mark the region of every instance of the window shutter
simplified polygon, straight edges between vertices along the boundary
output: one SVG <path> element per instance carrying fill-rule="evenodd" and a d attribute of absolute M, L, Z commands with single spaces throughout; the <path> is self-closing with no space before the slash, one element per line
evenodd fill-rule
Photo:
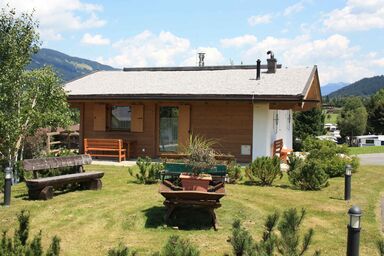
<path fill-rule="evenodd" d="M 103 104 L 96 103 L 95 105 L 94 103 L 93 114 L 93 122 L 94 120 L 93 129 L 95 131 L 105 131 L 106 129 L 106 106 L 107 105 Z"/>
<path fill-rule="evenodd" d="M 142 132 L 144 131 L 144 127 L 143 123 L 144 119 L 144 105 L 132 105 L 131 108 L 131 131 L 134 132 Z"/>
<path fill-rule="evenodd" d="M 179 108 L 179 114 L 178 133 L 178 142 L 179 146 L 185 146 L 189 143 L 190 131 L 190 105 L 180 105 Z"/>

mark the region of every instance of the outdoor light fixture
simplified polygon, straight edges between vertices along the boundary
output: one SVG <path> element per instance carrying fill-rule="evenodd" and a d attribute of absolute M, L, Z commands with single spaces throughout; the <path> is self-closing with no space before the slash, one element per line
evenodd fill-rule
<path fill-rule="evenodd" d="M 12 168 L 8 167 L 6 167 L 5 170 L 5 174 L 4 191 L 4 206 L 9 206 L 10 204 L 11 198 L 11 194 L 12 176 Z"/>
<path fill-rule="evenodd" d="M 361 229 L 361 219 L 362 213 L 361 209 L 357 206 L 353 206 L 349 209 L 348 214 L 350 219 L 349 220 L 348 229 L 347 250 L 347 256 L 359 256 L 360 231 Z"/>
<path fill-rule="evenodd" d="M 347 166 L 346 164 L 346 173 L 344 174 L 348 175 L 352 175 L 352 167 L 349 163 Z"/>
<path fill-rule="evenodd" d="M 360 208 L 357 206 L 351 206 L 353 207 L 349 209 L 348 213 L 350 218 L 350 222 L 349 223 L 350 227 L 355 228 L 361 229 L 361 217 L 362 213 Z"/>
<path fill-rule="evenodd" d="M 351 182 L 352 170 L 352 166 L 348 164 L 345 168 L 345 188 L 344 199 L 346 200 L 350 200 L 351 198 Z"/>

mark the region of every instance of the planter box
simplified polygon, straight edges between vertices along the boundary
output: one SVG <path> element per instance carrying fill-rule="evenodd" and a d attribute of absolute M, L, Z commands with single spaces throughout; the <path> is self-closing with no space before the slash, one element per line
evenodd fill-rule
<path fill-rule="evenodd" d="M 180 178 L 182 185 L 183 189 L 185 190 L 198 191 L 207 192 L 209 185 L 209 184 L 212 180 L 212 176 L 202 177 L 189 175 L 185 174 L 181 174 L 179 178 Z"/>

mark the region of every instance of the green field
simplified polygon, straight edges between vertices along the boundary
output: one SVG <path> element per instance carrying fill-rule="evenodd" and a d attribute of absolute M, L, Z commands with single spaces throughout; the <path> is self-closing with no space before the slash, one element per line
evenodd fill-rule
<path fill-rule="evenodd" d="M 309 250 L 321 249 L 323 255 L 345 255 L 347 224 L 348 220 L 347 211 L 352 204 L 357 204 L 363 209 L 361 243 L 361 255 L 378 255 L 374 243 L 381 235 L 379 199 L 384 187 L 383 167 L 363 166 L 353 177 L 352 202 L 343 201 L 344 178 L 335 178 L 330 180 L 330 185 L 321 191 L 307 192 L 292 189 L 285 177 L 271 187 L 250 186 L 242 184 L 236 185 L 226 185 L 227 194 L 222 200 L 222 207 L 217 210 L 220 231 L 215 231 L 209 228 L 208 214 L 200 211 L 192 210 L 182 210 L 175 213 L 174 225 L 179 225 L 179 229 L 167 227 L 163 221 L 164 210 L 162 197 L 158 192 L 158 185 L 140 185 L 133 182 L 125 167 L 92 166 L 86 170 L 101 170 L 105 172 L 103 180 L 103 189 L 99 191 L 78 191 L 60 194 L 48 201 L 28 201 L 25 184 L 19 184 L 13 187 L 12 204 L 10 208 L 0 208 L 0 228 L 14 230 L 16 223 L 16 214 L 22 209 L 28 209 L 31 213 L 31 234 L 36 234 L 41 228 L 43 232 L 43 245 L 46 249 L 50 237 L 56 234 L 61 238 L 62 255 L 105 255 L 108 249 L 115 246 L 120 242 L 139 250 L 139 255 L 147 255 L 160 249 L 170 235 L 177 234 L 188 238 L 199 247 L 202 255 L 221 255 L 231 252 L 231 247 L 227 241 L 234 218 L 240 218 L 258 241 L 261 237 L 263 221 L 268 214 L 276 210 L 282 211 L 290 207 L 307 208 L 307 216 L 303 223 L 305 229 L 311 227 L 315 229 L 314 243 Z"/>
<path fill-rule="evenodd" d="M 325 119 L 324 123 L 329 123 L 336 124 L 337 122 L 337 116 L 338 118 L 339 114 L 332 114 L 330 113 L 325 115 Z"/>
<path fill-rule="evenodd" d="M 361 154 L 365 154 L 380 153 L 384 153 L 384 146 L 369 146 L 365 147 L 352 147 L 348 148 L 350 154 L 356 155 Z"/>

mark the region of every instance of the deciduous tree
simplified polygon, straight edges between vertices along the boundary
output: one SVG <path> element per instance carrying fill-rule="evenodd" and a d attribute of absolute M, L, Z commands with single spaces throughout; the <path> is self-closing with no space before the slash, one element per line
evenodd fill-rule
<path fill-rule="evenodd" d="M 60 81 L 56 74 L 50 68 L 46 67 L 38 70 L 28 71 L 25 69 L 29 62 L 33 54 L 37 52 L 39 48 L 39 36 L 37 32 L 38 23 L 34 20 L 32 14 L 24 13 L 20 15 L 16 14 L 15 10 L 8 7 L 1 9 L 0 16 L 0 125 L 0 157 L 7 159 L 11 168 L 19 159 L 19 154 L 26 136 L 34 132 L 36 128 L 51 126 L 55 127 L 60 126 L 65 126 L 70 123 L 69 114 L 69 110 L 64 89 L 60 86 Z"/>
<path fill-rule="evenodd" d="M 340 116 L 338 117 L 337 124 L 340 131 L 341 136 L 345 138 L 347 135 L 349 138 L 349 143 L 351 144 L 353 136 L 361 135 L 365 132 L 367 124 L 367 113 L 366 109 L 361 100 L 357 97 L 351 97 L 347 98 L 341 112 Z"/>

